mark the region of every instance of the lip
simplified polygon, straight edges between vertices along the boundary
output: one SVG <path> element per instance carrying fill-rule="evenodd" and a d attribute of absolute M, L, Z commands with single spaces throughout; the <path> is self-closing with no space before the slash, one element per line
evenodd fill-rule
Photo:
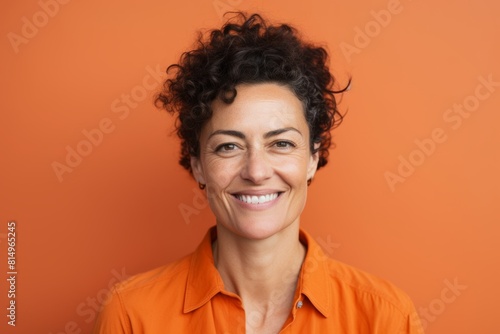
<path fill-rule="evenodd" d="M 244 190 L 233 192 L 231 194 L 232 196 L 241 195 L 257 196 L 271 194 L 278 193 L 278 195 L 279 195 L 284 192 L 283 190 L 273 189 L 266 189 L 252 190 L 248 189 L 250 190 Z"/>

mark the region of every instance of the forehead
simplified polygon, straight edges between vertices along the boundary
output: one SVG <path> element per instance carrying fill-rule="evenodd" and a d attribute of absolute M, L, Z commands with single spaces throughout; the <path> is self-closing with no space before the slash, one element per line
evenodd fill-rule
<path fill-rule="evenodd" d="M 212 104 L 213 115 L 207 127 L 221 127 L 219 126 L 244 127 L 254 125 L 259 128 L 274 129 L 286 126 L 291 126 L 300 127 L 307 126 L 304 114 L 304 106 L 288 86 L 271 83 L 261 83 L 257 84 L 243 84 L 236 86 L 237 94 L 235 99 L 231 104 L 227 104 L 220 100 L 215 100 Z"/>

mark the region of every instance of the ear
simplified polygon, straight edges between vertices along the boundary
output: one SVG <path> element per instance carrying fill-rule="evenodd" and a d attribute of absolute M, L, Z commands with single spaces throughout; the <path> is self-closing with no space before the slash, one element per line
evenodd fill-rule
<path fill-rule="evenodd" d="M 200 159 L 194 156 L 191 156 L 190 161 L 191 167 L 195 180 L 199 183 L 206 184 L 206 183 L 202 166 Z"/>
<path fill-rule="evenodd" d="M 314 176 L 316 172 L 319 160 L 319 152 L 318 150 L 320 146 L 320 143 L 315 143 L 314 146 L 314 153 L 311 153 L 308 165 L 307 174 L 307 180 L 311 180 Z"/>

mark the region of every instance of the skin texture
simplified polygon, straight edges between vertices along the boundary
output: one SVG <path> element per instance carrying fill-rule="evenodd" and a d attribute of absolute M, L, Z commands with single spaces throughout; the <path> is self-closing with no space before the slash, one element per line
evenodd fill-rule
<path fill-rule="evenodd" d="M 217 222 L 218 239 L 214 245 L 214 260 L 228 291 L 238 294 L 243 301 L 247 324 L 247 333 L 278 333 L 290 313 L 298 275 L 306 252 L 298 239 L 300 215 L 305 205 L 307 194 L 307 180 L 313 177 L 317 168 L 318 154 L 311 153 L 309 142 L 309 130 L 306 122 L 302 103 L 288 87 L 274 83 L 238 84 L 236 98 L 232 104 L 226 104 L 219 100 L 212 102 L 213 117 L 203 126 L 200 137 L 200 156 L 191 158 L 193 173 L 197 181 L 206 184 L 207 197 Z M 279 194 L 277 198 L 264 203 L 246 203 L 237 197 L 242 194 L 257 197 L 273 194 Z"/>

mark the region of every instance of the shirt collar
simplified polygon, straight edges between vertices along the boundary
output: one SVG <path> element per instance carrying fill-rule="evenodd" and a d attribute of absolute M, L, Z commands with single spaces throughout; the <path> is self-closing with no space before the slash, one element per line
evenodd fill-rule
<path fill-rule="evenodd" d="M 305 295 L 311 302 L 314 306 L 323 316 L 327 317 L 332 306 L 332 288 L 329 283 L 331 279 L 328 270 L 328 261 L 329 257 L 324 253 L 322 249 L 310 235 L 301 229 L 299 233 L 299 238 L 303 245 L 307 246 L 307 252 L 300 272 L 298 288 L 300 293 Z"/>
<path fill-rule="evenodd" d="M 224 290 L 224 284 L 214 264 L 212 249 L 212 243 L 216 238 L 216 227 L 214 226 L 209 230 L 200 244 L 192 256 L 188 276 L 184 304 L 184 313 L 188 313 L 202 306 L 210 300 L 215 295 Z"/>
<path fill-rule="evenodd" d="M 188 276 L 184 304 L 184 313 L 190 312 L 202 306 L 218 293 L 224 291 L 224 284 L 214 264 L 212 249 L 212 243 L 216 238 L 216 227 L 214 226 L 208 231 L 203 240 L 191 257 L 191 261 Z M 329 279 L 327 268 L 327 257 L 321 248 L 314 240 L 311 236 L 304 231 L 300 229 L 299 239 L 306 246 L 307 251 L 299 277 L 298 288 L 298 292 L 305 295 L 322 315 L 326 317 L 332 304 L 331 287 L 328 283 Z"/>

